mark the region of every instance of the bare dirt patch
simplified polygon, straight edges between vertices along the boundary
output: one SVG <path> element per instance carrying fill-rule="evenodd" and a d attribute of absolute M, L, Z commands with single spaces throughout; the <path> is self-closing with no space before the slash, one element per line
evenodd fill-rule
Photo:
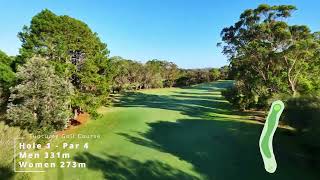
<path fill-rule="evenodd" d="M 84 113 L 79 113 L 78 117 L 75 119 L 71 119 L 69 123 L 67 128 L 61 131 L 57 131 L 56 134 L 56 135 L 61 136 L 59 135 L 67 134 L 71 133 L 74 129 L 76 129 L 82 125 L 86 124 L 89 119 L 90 119 L 90 115 L 88 113 L 82 112 Z"/>

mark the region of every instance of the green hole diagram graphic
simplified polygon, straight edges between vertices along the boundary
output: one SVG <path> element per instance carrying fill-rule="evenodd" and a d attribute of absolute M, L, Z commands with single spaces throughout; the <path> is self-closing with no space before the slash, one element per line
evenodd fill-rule
<path fill-rule="evenodd" d="M 268 115 L 263 129 L 260 138 L 259 144 L 260 150 L 264 164 L 266 171 L 270 173 L 274 173 L 276 171 L 277 165 L 273 151 L 273 137 L 279 122 L 280 117 L 285 107 L 283 102 L 279 100 L 272 103 L 270 110 Z"/>

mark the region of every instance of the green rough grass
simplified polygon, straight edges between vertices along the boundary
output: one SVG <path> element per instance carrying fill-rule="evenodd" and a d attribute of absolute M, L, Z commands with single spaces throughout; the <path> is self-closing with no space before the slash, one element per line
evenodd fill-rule
<path fill-rule="evenodd" d="M 101 139 L 57 139 L 51 143 L 58 144 L 62 142 L 79 143 L 90 142 L 89 150 L 72 151 L 72 157 L 75 161 L 88 163 L 86 169 L 48 169 L 46 173 L 32 173 L 32 179 L 43 179 L 47 180 L 64 179 L 112 179 L 116 180 L 127 179 L 141 180 L 164 179 L 208 179 L 212 180 L 245 179 L 261 180 L 266 179 L 300 179 L 318 179 L 319 175 L 309 164 L 309 157 L 298 145 L 293 137 L 285 130 L 278 129 L 274 138 L 274 150 L 278 164 L 278 168 L 275 174 L 268 174 L 264 169 L 258 146 L 259 138 L 263 125 L 248 120 L 248 116 L 233 109 L 229 103 L 222 98 L 221 90 L 231 85 L 233 81 L 220 81 L 220 82 L 197 85 L 190 88 L 174 88 L 147 90 L 131 94 L 122 98 L 120 102 L 113 107 L 107 109 L 100 119 L 90 121 L 72 133 L 91 134 L 99 134 Z"/>
<path fill-rule="evenodd" d="M 27 142 L 32 142 L 32 140 L 27 132 L 17 127 L 10 127 L 3 122 L 0 121 L 0 179 L 11 179 L 15 176 L 15 179 L 28 179 L 29 175 L 26 173 L 20 173 L 15 175 L 14 173 L 13 166 L 13 160 L 14 152 L 13 139 L 18 138 L 25 138 L 26 143 Z"/>

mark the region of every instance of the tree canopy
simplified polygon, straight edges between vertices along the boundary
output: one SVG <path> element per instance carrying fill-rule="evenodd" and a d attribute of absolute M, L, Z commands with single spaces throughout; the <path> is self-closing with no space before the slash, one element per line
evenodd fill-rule
<path fill-rule="evenodd" d="M 255 106 L 266 106 L 266 100 L 270 98 L 275 94 L 290 94 L 294 96 L 305 91 L 311 91 L 317 89 L 314 85 L 314 79 L 306 74 L 317 73 L 315 64 L 319 63 L 319 41 L 317 33 L 312 33 L 308 27 L 304 25 L 289 25 L 286 21 L 296 9 L 296 6 L 288 5 L 271 6 L 263 4 L 254 9 L 250 9 L 246 10 L 240 15 L 240 19 L 233 25 L 223 29 L 221 33 L 223 43 L 223 53 L 227 55 L 230 61 L 231 73 L 237 81 L 236 88 L 237 92 L 244 101 L 243 108 Z"/>
<path fill-rule="evenodd" d="M 65 15 L 59 16 L 46 9 L 42 11 L 33 17 L 30 26 L 24 26 L 23 31 L 18 34 L 19 37 L 22 43 L 22 48 L 20 49 L 21 57 L 19 58 L 27 59 L 37 55 L 43 57 L 56 67 L 55 69 L 59 75 L 68 77 L 75 88 L 76 88 L 74 97 L 72 99 L 73 108 L 78 109 L 82 109 L 94 113 L 96 108 L 105 103 L 109 90 L 108 86 L 111 78 L 108 72 L 108 57 L 109 52 L 105 43 L 102 43 L 97 34 L 95 33 L 83 22 Z"/>
<path fill-rule="evenodd" d="M 15 78 L 15 74 L 13 69 L 12 66 L 13 62 L 13 58 L 10 57 L 5 54 L 4 52 L 0 51 L 0 85 L 2 86 L 9 87 L 13 82 Z"/>
<path fill-rule="evenodd" d="M 9 93 L 9 88 L 13 85 L 16 78 L 14 70 L 12 66 L 13 66 L 13 58 L 10 57 L 5 54 L 4 52 L 0 51 L 0 108 L 3 106 L 5 106 L 9 96 L 10 92 Z"/>
<path fill-rule="evenodd" d="M 62 130 L 66 125 L 70 116 L 70 105 L 71 101 L 70 96 L 72 93 L 72 85 L 65 79 L 56 75 L 52 66 L 43 58 L 33 58 L 28 60 L 26 64 L 18 68 L 17 76 L 19 84 L 12 88 L 8 106 L 7 115 L 9 124 L 18 125 L 22 128 L 34 133 L 50 133 L 56 130 Z"/>

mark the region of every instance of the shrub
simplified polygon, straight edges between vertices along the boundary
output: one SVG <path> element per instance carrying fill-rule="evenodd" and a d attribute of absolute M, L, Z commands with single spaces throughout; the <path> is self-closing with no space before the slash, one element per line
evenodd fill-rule
<path fill-rule="evenodd" d="M 8 121 L 13 125 L 19 126 L 23 129 L 27 129 L 28 131 L 36 134 L 49 133 L 56 130 L 60 130 L 64 128 L 70 116 L 70 107 L 72 88 L 70 84 L 64 79 L 56 75 L 54 70 L 45 59 L 37 58 L 30 59 L 24 66 L 18 68 L 17 76 L 20 81 L 17 86 L 11 88 L 11 93 L 8 106 L 7 115 Z"/>
<path fill-rule="evenodd" d="M 286 105 L 284 116 L 285 122 L 293 127 L 297 130 L 297 133 L 301 138 L 302 143 L 306 150 L 311 154 L 314 165 L 320 166 L 320 157 L 319 153 L 320 147 L 320 138 L 319 140 L 320 132 L 320 96 L 303 96 L 301 97 L 292 98 L 287 100 Z"/>
<path fill-rule="evenodd" d="M 9 179 L 13 177 L 17 179 L 29 179 L 25 173 L 14 174 L 12 166 L 13 164 L 13 158 L 14 156 L 13 151 L 14 153 L 13 146 L 13 139 L 16 138 L 24 138 L 24 142 L 30 142 L 32 141 L 31 137 L 27 132 L 16 127 L 10 127 L 4 124 L 4 122 L 0 122 L 0 147 L 1 151 L 0 156 L 0 177 L 4 179 Z"/>
<path fill-rule="evenodd" d="M 254 96 L 248 97 L 248 95 L 242 94 L 236 86 L 233 87 L 229 88 L 223 91 L 222 90 L 222 94 L 225 98 L 227 100 L 235 107 L 243 111 L 249 108 L 253 107 L 254 101 L 255 103 Z"/>
<path fill-rule="evenodd" d="M 312 135 L 308 137 L 310 142 L 316 144 L 320 147 L 320 140 L 319 143 L 314 143 L 315 139 L 316 135 L 320 135 L 320 97 L 316 96 L 300 96 L 302 97 L 291 98 L 287 100 L 286 105 L 285 117 L 287 123 L 293 127 L 299 132 L 305 134 Z"/>

